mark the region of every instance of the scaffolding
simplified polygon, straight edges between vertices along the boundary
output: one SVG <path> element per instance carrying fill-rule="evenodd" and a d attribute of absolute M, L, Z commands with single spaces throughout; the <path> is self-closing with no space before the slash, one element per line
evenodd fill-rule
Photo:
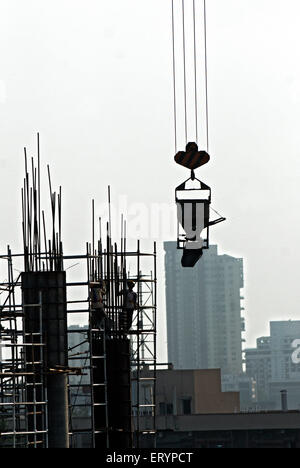
<path fill-rule="evenodd" d="M 80 363 L 86 376 L 75 376 L 70 384 L 71 418 L 71 446 L 76 447 L 79 443 L 78 439 L 85 438 L 85 446 L 102 447 L 113 447 L 116 441 L 112 434 L 117 431 L 125 433 L 125 428 L 116 427 L 115 415 L 110 406 L 112 386 L 109 382 L 112 368 L 126 375 L 126 365 L 118 369 L 118 359 L 112 366 L 111 350 L 112 346 L 121 346 L 120 354 L 124 356 L 128 352 L 129 378 L 123 384 L 130 395 L 130 418 L 123 418 L 131 423 L 130 432 L 135 440 L 126 443 L 139 447 L 142 432 L 155 435 L 155 401 L 156 365 L 156 246 L 151 254 L 142 252 L 138 241 L 136 251 L 126 251 L 124 238 L 121 242 L 122 247 L 119 251 L 116 245 L 112 246 L 108 236 L 105 250 L 101 248 L 103 242 L 99 241 L 97 251 L 93 250 L 92 245 L 87 245 L 86 256 L 65 256 L 64 261 L 86 262 L 86 282 L 67 282 L 68 297 L 78 296 L 74 290 L 84 288 L 86 299 L 68 301 L 68 315 L 84 314 L 90 326 L 84 329 L 72 327 L 68 333 L 73 337 L 71 341 L 69 361 L 71 367 L 73 362 Z M 93 310 L 89 292 L 90 283 L 104 281 L 107 286 L 104 308 L 106 317 L 99 329 L 94 327 Z M 122 316 L 123 312 L 123 303 L 122 290 L 129 279 L 135 282 L 138 298 L 138 306 L 134 313 L 131 328 L 124 330 Z M 153 371 L 153 378 L 142 378 L 141 372 L 145 365 Z M 140 417 L 148 416 L 149 424 L 146 430 L 140 430 Z M 146 387 L 149 397 L 145 403 L 144 394 Z M 131 268 L 129 273 L 126 267 L 129 259 Z M 120 375 L 118 387 L 122 386 L 122 376 Z M 148 274 L 141 274 L 148 269 Z M 121 398 L 122 391 L 117 397 Z"/>
<path fill-rule="evenodd" d="M 43 341 L 42 316 L 42 302 L 41 297 L 39 293 L 39 303 L 26 305 L 19 302 L 22 295 L 18 294 L 20 275 L 14 282 L 13 273 L 13 264 L 11 252 L 9 248 L 7 256 L 1 256 L 1 259 L 7 260 L 9 273 L 7 282 L 1 284 L 1 291 L 7 295 L 0 308 L 1 352 L 0 377 L 0 421 L 1 427 L 0 448 L 7 448 L 48 448 L 48 415 L 47 392 L 44 381 L 43 360 L 45 345 Z M 25 333 L 24 320 L 27 308 L 34 309 L 37 316 L 39 330 L 34 333 Z M 41 357 L 36 359 L 37 354 Z"/>
<path fill-rule="evenodd" d="M 57 194 L 52 191 L 50 172 L 48 168 L 52 220 L 50 240 L 47 235 L 45 214 L 41 209 L 40 151 L 38 137 L 38 157 L 37 168 L 32 158 L 30 172 L 25 149 L 25 176 L 22 191 L 22 212 L 23 252 L 13 254 L 8 246 L 6 254 L 0 255 L 0 274 L 7 270 L 7 279 L 0 283 L 0 401 L 0 448 L 50 448 L 54 445 L 53 432 L 53 377 L 57 377 L 56 382 L 63 387 L 67 377 L 68 441 L 61 442 L 64 446 L 104 448 L 117 447 L 139 447 L 142 433 L 148 433 L 155 436 L 156 339 L 156 312 L 157 308 L 156 277 L 156 244 L 150 254 L 142 251 L 138 240 L 134 250 L 127 250 L 126 225 L 122 215 L 120 245 L 112 242 L 110 218 L 106 226 L 105 240 L 102 236 L 101 219 L 99 225 L 99 235 L 96 242 L 94 201 L 92 205 L 92 241 L 87 243 L 84 254 L 64 255 L 61 237 L 62 214 L 61 209 L 61 186 Z M 103 319 L 99 320 L 91 296 L 91 283 L 104 284 Z M 125 309 L 125 296 L 129 279 L 134 282 L 138 300 L 131 321 Z M 63 299 L 56 299 L 48 304 L 45 289 L 55 290 L 52 279 L 61 275 L 65 278 Z M 62 343 L 60 353 L 53 345 L 52 336 L 56 329 Z M 61 308 L 53 323 L 47 321 L 48 313 L 53 314 L 53 306 Z M 23 292 L 27 277 L 32 279 L 31 293 Z M 147 416 L 147 429 L 141 429 L 140 418 Z M 142 369 L 151 369 L 151 377 L 143 378 Z M 57 356 L 51 365 L 51 358 L 57 350 Z M 42 277 L 42 286 L 34 279 Z M 74 326 L 65 327 L 66 322 Z M 110 192 L 109 188 L 109 212 L 110 208 Z M 63 355 L 66 348 L 66 360 Z"/>

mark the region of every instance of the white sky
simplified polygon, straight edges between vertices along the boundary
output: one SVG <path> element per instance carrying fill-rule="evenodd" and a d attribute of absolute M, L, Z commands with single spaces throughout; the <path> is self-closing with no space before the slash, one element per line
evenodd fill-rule
<path fill-rule="evenodd" d="M 23 145 L 34 151 L 36 131 L 41 132 L 43 161 L 51 164 L 54 184 L 64 186 L 64 242 L 66 251 L 83 251 L 90 232 L 90 201 L 94 196 L 99 204 L 104 201 L 108 184 L 112 185 L 113 197 L 128 195 L 128 203 L 173 203 L 174 187 L 185 179 L 185 170 L 174 164 L 172 83 L 171 0 L 0 0 L 0 202 L 1 224 L 0 251 L 4 252 L 7 242 L 17 251 L 21 246 L 20 211 L 20 192 L 23 170 Z M 212 230 L 211 242 L 218 243 L 221 252 L 245 258 L 245 306 L 247 346 L 253 345 L 256 337 L 267 334 L 269 320 L 299 319 L 300 290 L 299 285 L 300 247 L 299 196 L 300 41 L 299 0 L 207 0 L 210 140 L 211 162 L 197 174 L 212 188 L 213 204 L 228 220 Z M 160 326 L 162 331 L 164 320 L 162 250 L 160 247 Z M 163 357 L 165 336 L 161 331 L 159 349 Z M 203 93 L 199 92 L 199 107 L 203 108 Z M 199 31 L 199 54 L 203 45 Z"/>

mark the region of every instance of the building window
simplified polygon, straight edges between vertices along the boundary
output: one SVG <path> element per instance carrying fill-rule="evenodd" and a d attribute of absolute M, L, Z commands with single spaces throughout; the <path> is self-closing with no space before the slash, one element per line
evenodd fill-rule
<path fill-rule="evenodd" d="M 167 415 L 172 415 L 173 413 L 173 405 L 174 404 L 170 403 L 168 404 L 167 405 Z"/>
<path fill-rule="evenodd" d="M 168 415 L 172 415 L 173 413 L 173 405 L 172 403 L 168 403 L 163 402 L 159 403 L 159 414 L 162 416 Z"/>
<path fill-rule="evenodd" d="M 160 402 L 162 403 L 159 403 L 159 412 L 161 416 L 166 415 L 166 404 L 164 402 Z"/>
<path fill-rule="evenodd" d="M 185 398 L 187 399 L 183 399 L 182 402 L 183 413 L 184 415 L 188 415 L 191 414 L 191 399 L 189 398 Z"/>

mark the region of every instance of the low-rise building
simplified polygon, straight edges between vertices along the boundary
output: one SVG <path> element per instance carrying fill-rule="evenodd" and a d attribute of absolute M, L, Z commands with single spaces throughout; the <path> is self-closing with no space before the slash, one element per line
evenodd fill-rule
<path fill-rule="evenodd" d="M 191 448 L 300 448 L 300 411 L 290 411 L 288 412 L 267 412 L 245 413 L 223 414 L 206 414 L 173 416 L 169 420 L 167 425 L 164 416 L 157 416 L 156 448 L 172 448 L 176 449 Z M 149 447 L 150 440 L 145 437 L 142 446 Z"/>
<path fill-rule="evenodd" d="M 168 416 L 173 416 L 203 414 L 208 413 L 213 414 L 240 412 L 240 400 L 238 391 L 223 392 L 221 384 L 221 373 L 220 369 L 193 370 L 176 370 L 171 368 L 157 370 L 156 379 L 156 406 L 157 414 L 168 419 Z M 152 372 L 146 366 L 141 374 L 142 378 L 152 376 Z M 147 379 L 144 384 L 142 380 L 140 394 L 147 394 Z"/>
<path fill-rule="evenodd" d="M 250 377 L 245 374 L 241 374 L 237 376 L 230 374 L 223 374 L 221 379 L 222 383 L 222 392 L 239 392 L 240 396 L 240 410 L 245 411 L 251 410 L 255 407 L 256 399 L 256 383 L 254 378 Z"/>
<path fill-rule="evenodd" d="M 246 373 L 248 377 L 253 378 L 256 383 L 257 396 L 256 397 L 257 406 L 261 409 L 269 410 L 272 409 L 277 410 L 281 408 L 281 403 L 280 390 L 287 390 L 288 396 L 288 409 L 300 409 L 300 363 L 294 362 L 293 355 L 295 351 L 294 342 L 300 339 L 300 321 L 289 321 L 278 321 L 270 322 L 270 336 L 258 338 L 256 348 L 250 348 L 245 350 Z"/>

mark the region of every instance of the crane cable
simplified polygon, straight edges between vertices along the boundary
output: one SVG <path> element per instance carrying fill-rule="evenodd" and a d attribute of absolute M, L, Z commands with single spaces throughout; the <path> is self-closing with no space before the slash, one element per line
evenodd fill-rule
<path fill-rule="evenodd" d="M 193 29 L 194 49 L 194 81 L 195 111 L 195 119 L 196 139 L 196 143 L 198 143 L 198 105 L 197 100 L 198 102 L 197 95 L 197 58 L 196 37 L 196 15 L 195 0 L 193 0 Z"/>
<path fill-rule="evenodd" d="M 175 23 L 174 0 L 171 0 L 172 18 L 172 44 L 173 66 L 173 96 L 174 118 L 174 129 L 175 149 L 175 153 L 177 152 L 178 136 L 177 132 L 178 128 L 177 115 L 176 66 L 176 60 L 175 39 L 176 35 L 175 28 Z M 185 138 L 187 144 L 188 142 L 188 120 L 187 97 L 187 81 L 186 58 L 186 37 L 185 24 L 186 18 L 184 0 L 181 0 L 182 26 L 183 63 L 184 101 L 184 116 Z M 206 132 L 206 147 L 208 153 L 209 147 L 209 126 L 208 89 L 208 74 L 207 51 L 207 21 L 206 0 L 203 0 L 204 42 L 204 51 L 205 87 L 205 110 Z M 196 141 L 198 144 L 198 104 L 197 81 L 198 77 L 197 64 L 197 51 L 196 28 L 196 0 L 193 0 L 193 43 L 194 55 L 193 59 L 194 63 L 194 102 L 195 124 Z"/>
<path fill-rule="evenodd" d="M 208 98 L 208 73 L 207 52 L 207 19 L 206 4 L 206 0 L 203 0 L 204 14 L 204 39 L 205 61 L 205 89 L 206 111 L 206 138 L 207 152 L 209 152 L 209 119 Z"/>
<path fill-rule="evenodd" d="M 205 102 L 205 116 L 206 150 L 209 154 L 209 115 L 208 92 L 208 65 L 207 42 L 207 15 L 206 0 L 203 0 L 203 17 L 204 39 L 204 56 Z M 196 18 L 196 0 L 193 0 L 193 51 L 194 73 L 194 102 L 195 124 L 196 143 L 198 144 L 198 94 L 197 83 L 198 79 L 197 60 L 197 41 Z M 173 60 L 173 93 L 174 115 L 175 154 L 177 152 L 178 136 L 177 132 L 178 128 L 177 117 L 177 103 L 176 80 L 176 59 L 175 36 L 175 23 L 174 2 L 175 0 L 171 0 L 172 6 L 172 38 Z M 187 94 L 186 55 L 185 19 L 185 11 L 184 0 L 181 1 L 182 15 L 183 64 L 184 84 L 184 120 L 186 144 L 188 143 L 187 139 L 188 135 L 188 123 L 187 100 Z M 220 218 L 217 222 L 225 220 L 217 211 L 211 208 Z"/>
<path fill-rule="evenodd" d="M 184 0 L 182 0 L 182 29 L 183 49 L 183 63 L 184 83 L 184 106 L 185 126 L 185 138 L 187 144 L 188 135 L 188 131 L 187 112 L 187 96 L 186 75 L 186 48 L 185 27 L 185 15 Z"/>
<path fill-rule="evenodd" d="M 174 11 L 174 0 L 172 0 L 172 39 L 173 59 L 173 95 L 174 115 L 174 127 L 175 147 L 175 153 L 177 153 L 177 111 L 176 90 L 176 72 L 175 51 L 175 32 Z"/>

